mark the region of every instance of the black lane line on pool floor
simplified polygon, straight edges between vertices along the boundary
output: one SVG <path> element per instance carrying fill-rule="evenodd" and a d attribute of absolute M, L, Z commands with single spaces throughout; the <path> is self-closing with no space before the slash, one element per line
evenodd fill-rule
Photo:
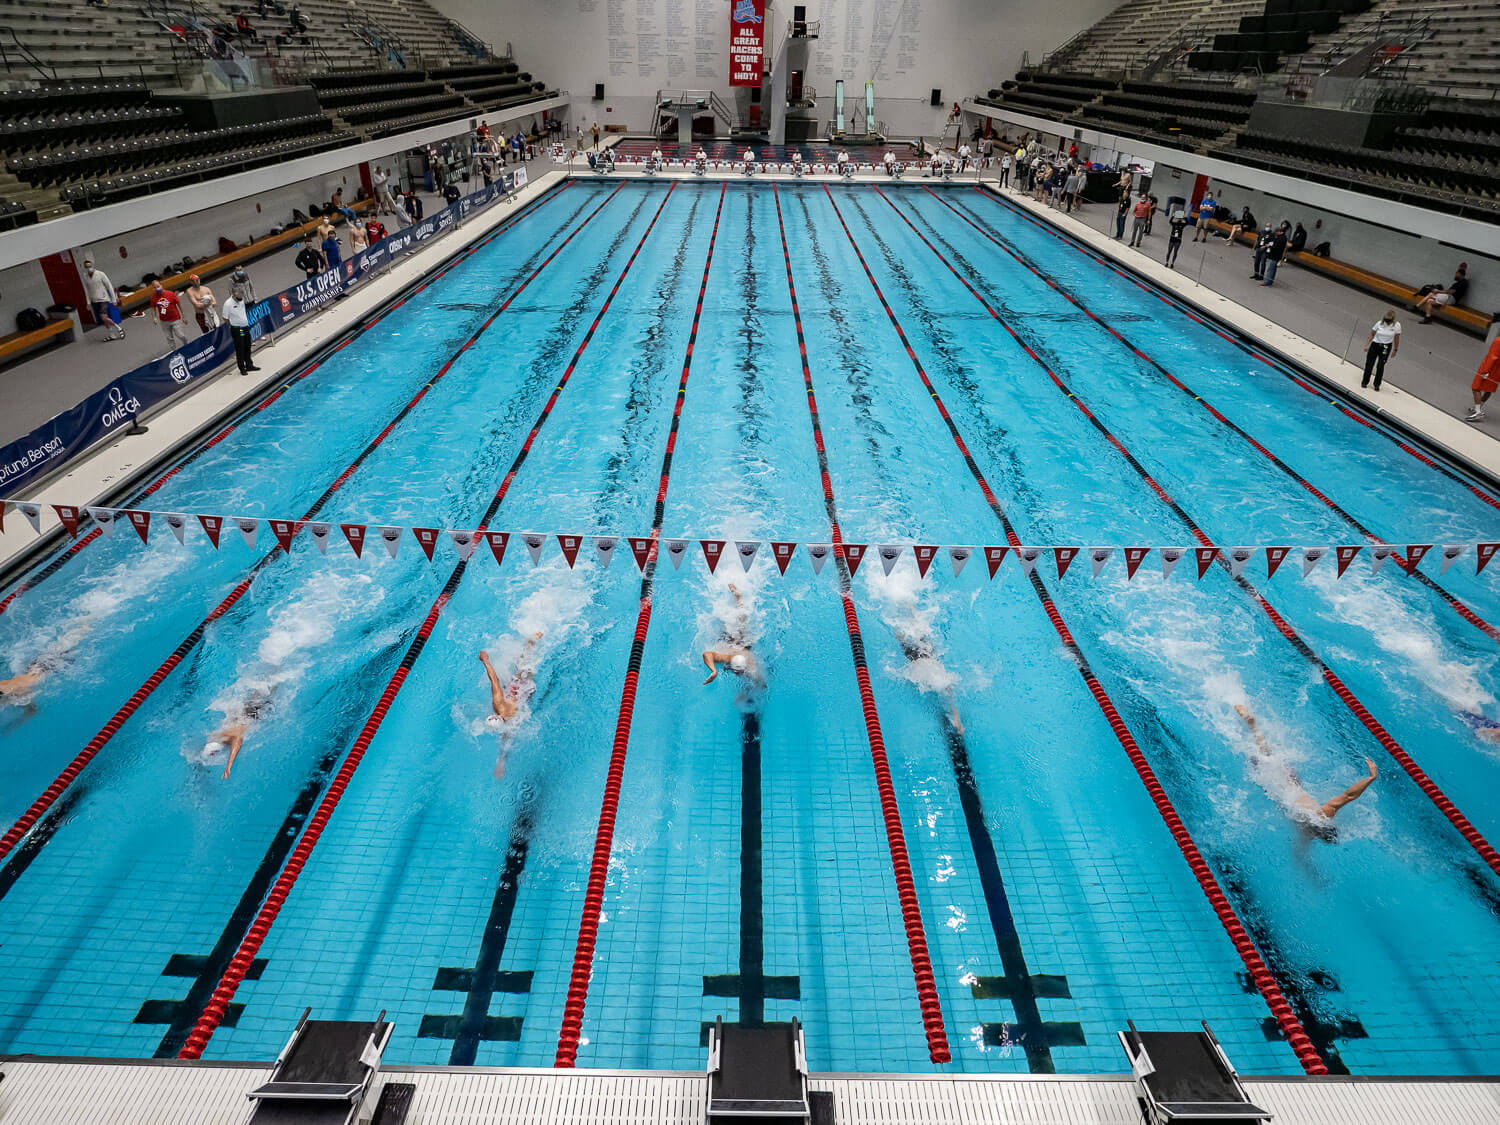
<path fill-rule="evenodd" d="M 458 561 L 344 760 L 292 854 L 229 963 L 180 1054 L 179 1058 L 198 1058 L 227 1013 L 230 1002 L 263 943 L 354 774 L 421 653 L 442 612 L 455 593 L 467 568 L 468 557 Z M 487 529 L 502 505 L 513 482 L 528 457 L 535 440 L 549 417 L 675 189 L 675 181 L 668 189 L 626 263 L 516 455 L 509 470 L 480 518 L 479 531 Z M 613 247 L 595 271 L 601 273 L 650 195 L 644 191 L 631 219 L 622 225 Z"/>
<path fill-rule="evenodd" d="M 1270 972 L 1175 809 L 1148 760 L 1063 619 L 1040 575 L 1033 567 L 1027 577 L 1033 591 L 1089 691 L 1128 758 L 1246 968 L 1251 972 L 1261 996 L 1271 1010 L 1301 1064 L 1309 1074 L 1326 1073 L 1326 1067 L 1283 992 L 1279 981 Z M 919 378 L 944 421 L 971 474 L 1001 526 L 1011 550 L 1023 545 L 1005 510 L 990 487 L 874 277 L 826 184 L 824 191 L 891 325 L 896 331 Z M 849 199 L 858 210 L 890 263 L 895 258 L 859 204 L 857 195 Z M 934 338 L 939 338 L 924 314 L 924 326 Z M 908 287 L 911 281 L 902 270 L 896 276 Z"/>
<path fill-rule="evenodd" d="M 1037 999 L 1072 999 L 1065 975 L 1031 974 L 972 770 L 965 735 L 961 734 L 944 708 L 934 709 L 944 736 L 982 892 L 1004 975 L 979 977 L 970 989 L 975 999 L 1010 1000 L 1015 1016 L 1015 1023 L 981 1023 L 985 1045 L 1000 1046 L 1019 1043 L 1025 1051 L 1029 1069 L 1035 1073 L 1055 1073 L 1051 1047 L 1085 1045 L 1081 1025 L 1075 1021 L 1044 1021 Z M 887 487 L 895 488 L 880 442 L 893 439 L 891 434 L 874 416 L 869 406 L 874 393 L 858 340 L 850 334 L 841 306 L 844 293 L 821 245 L 804 193 L 795 196 L 801 208 L 811 253 L 838 336 L 839 358 L 870 458 Z M 918 645 L 898 637 L 903 655 L 912 664 L 925 656 Z"/>
<path fill-rule="evenodd" d="M 1114 261 L 1070 234 L 1048 223 L 1006 198 L 985 188 L 973 187 L 980 194 L 1038 227 L 1046 233 L 1180 311 L 1194 321 L 1206 327 L 1239 349 L 1290 380 L 1300 388 L 1327 402 L 1353 421 L 1380 434 L 1416 459 L 1462 486 L 1492 508 L 1500 509 L 1500 500 L 1481 489 L 1453 468 L 1419 451 L 1405 441 L 1403 434 L 1425 444 L 1430 439 L 1381 410 L 1351 396 L 1345 400 L 1343 390 L 1334 385 L 1324 386 L 1323 379 L 1287 360 L 1249 342 L 1235 329 L 1207 310 L 1200 310 L 1125 264 Z M 1454 455 L 1434 447 L 1434 456 L 1446 458 Z M 1315 379 L 1318 386 L 1308 385 L 1307 378 Z M 1489 474 L 1481 472 L 1480 478 L 1490 481 Z"/>
<path fill-rule="evenodd" d="M 204 637 L 208 626 L 228 612 L 247 592 L 258 575 L 285 552 L 279 544 L 263 555 L 240 581 L 156 669 L 32 805 L 0 841 L 0 859 L 4 859 L 48 811 L 59 795 L 66 791 L 97 754 Z M 375 436 L 294 525 L 293 537 L 306 525 L 411 412 L 498 317 L 589 221 L 620 191 L 619 186 L 586 219 L 567 236 L 448 361 Z M 350 336 L 337 346 L 341 349 L 354 339 Z"/>
<path fill-rule="evenodd" d="M 1125 348 L 1169 381 L 1172 385 L 1198 403 L 1219 423 L 1243 440 L 1306 491 L 1320 501 L 1362 536 L 1376 545 L 1388 543 L 1335 501 L 1184 383 L 1162 364 L 1139 348 L 1104 317 L 1096 313 L 1070 289 L 1044 271 L 1028 256 L 1007 239 L 970 213 L 967 207 L 960 208 L 942 197 L 949 192 L 935 192 L 925 189 L 946 208 L 994 243 L 1117 340 Z M 1470 607 L 1425 572 L 1411 569 L 1410 576 L 1435 593 L 1458 614 L 1493 640 L 1500 640 L 1500 630 L 1483 619 Z M 1395 549 L 1392 556 L 1404 569 L 1407 564 L 1405 554 Z M 929 221 L 929 229 L 936 230 Z"/>
<path fill-rule="evenodd" d="M 1235 574 L 1223 550 L 1214 549 L 1213 557 L 1247 597 L 1258 606 L 1287 642 L 1319 673 L 1327 685 L 1347 708 L 1495 874 L 1500 876 L 1500 854 L 1322 658 L 1243 573 Z M 876 189 L 890 207 L 1042 371 L 1065 398 L 1086 417 L 1090 424 L 1206 550 L 1214 544 L 1185 510 L 1148 472 L 1143 465 L 1083 400 L 1066 385 L 1026 337 L 1019 333 L 916 227 L 903 211 Z M 977 272 L 962 254 L 934 230 L 935 236 L 970 274 Z M 1458 859 L 1460 869 L 1472 861 L 1467 858 Z"/>
<path fill-rule="evenodd" d="M 558 196 L 579 181 L 568 179 L 548 190 L 471 245 L 460 247 L 387 298 L 374 316 L 346 328 L 312 352 L 307 364 L 296 374 L 265 388 L 232 411 L 224 424 L 209 437 L 180 455 L 170 468 L 150 484 L 116 501 L 121 492 L 116 488 L 100 498 L 101 505 L 131 509 L 163 486 L 167 481 L 229 435 L 252 414 L 263 411 L 288 390 L 321 366 L 334 352 L 375 326 L 417 293 Z M 0 600 L 0 614 L 4 613 L 14 600 L 51 576 L 103 533 L 96 526 L 67 546 L 28 579 L 19 579 L 16 588 Z M 558 224 L 557 232 L 567 228 L 598 194 L 586 198 L 572 215 Z M 0 569 L 0 576 L 25 573 L 29 565 L 13 562 Z M 545 247 L 544 243 L 512 277 L 522 275 Z M 80 526 L 91 524 L 91 517 L 80 511 Z M 0 577 L 0 587 L 12 580 L 8 577 Z"/>

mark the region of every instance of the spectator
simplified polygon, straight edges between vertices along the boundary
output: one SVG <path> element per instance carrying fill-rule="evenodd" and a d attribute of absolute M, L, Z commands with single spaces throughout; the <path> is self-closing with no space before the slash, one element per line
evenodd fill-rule
<path fill-rule="evenodd" d="M 1305 247 L 1307 239 L 1307 232 L 1302 224 L 1299 220 L 1295 226 L 1292 233 L 1289 244 L 1289 250 L 1294 253 L 1299 253 L 1303 251 Z"/>
<path fill-rule="evenodd" d="M 236 267 L 229 276 L 229 283 L 232 288 L 238 287 L 244 292 L 246 300 L 252 304 L 257 300 L 253 283 L 245 268 L 241 265 Z"/>
<path fill-rule="evenodd" d="M 153 282 L 153 296 L 151 300 L 151 306 L 154 318 L 162 330 L 169 343 L 169 351 L 186 346 L 189 342 L 183 319 L 178 296 L 170 290 L 164 288 L 159 280 Z"/>
<path fill-rule="evenodd" d="M 1170 268 L 1175 268 L 1175 262 L 1180 251 L 1183 234 L 1188 221 L 1187 211 L 1180 207 L 1169 215 L 1169 225 L 1170 231 L 1165 264 Z"/>
<path fill-rule="evenodd" d="M 1481 361 L 1471 387 L 1474 404 L 1464 420 L 1472 422 L 1483 420 L 1485 416 L 1483 405 L 1500 386 L 1500 336 L 1496 336 L 1492 341 L 1486 355 Z"/>
<path fill-rule="evenodd" d="M 1425 286 L 1419 294 L 1420 299 L 1415 306 L 1423 315 L 1422 324 L 1431 323 L 1437 308 L 1449 305 L 1461 305 L 1469 287 L 1466 275 L 1467 263 L 1462 261 L 1457 268 L 1453 280 L 1448 287 Z"/>
<path fill-rule="evenodd" d="M 1140 247 L 1145 231 L 1151 208 L 1150 202 L 1146 194 L 1142 193 L 1134 207 L 1133 212 L 1134 217 L 1132 227 L 1132 232 L 1129 246 L 1133 248 Z"/>
<path fill-rule="evenodd" d="M 325 265 L 323 257 L 312 241 L 312 239 L 297 242 L 299 252 L 294 260 L 296 267 L 303 270 L 306 279 L 310 280 L 323 270 Z"/>
<path fill-rule="evenodd" d="M 485 157 L 479 161 L 479 166 L 484 188 L 490 188 L 493 178 L 491 166 L 491 158 Z"/>
<path fill-rule="evenodd" d="M 1197 219 L 1194 242 L 1207 241 L 1209 234 L 1209 222 L 1215 214 L 1216 204 L 1211 191 L 1206 190 L 1198 206 L 1197 213 Z"/>
<path fill-rule="evenodd" d="M 328 227 L 325 235 L 321 243 L 322 254 L 329 269 L 337 268 L 341 262 L 339 240 L 332 227 Z"/>
<path fill-rule="evenodd" d="M 350 225 L 351 256 L 359 254 L 368 248 L 368 235 L 366 229 L 362 224 L 355 223 Z"/>
<path fill-rule="evenodd" d="M 1003 188 L 1008 187 L 1013 158 L 1009 150 L 1002 155 L 1000 163 L 1000 169 L 999 186 Z"/>
<path fill-rule="evenodd" d="M 1228 237 L 1230 248 L 1236 243 L 1239 235 L 1243 232 L 1249 232 L 1254 238 L 1257 227 L 1256 218 L 1247 204 L 1242 210 L 1241 215 L 1231 228 Z"/>
<path fill-rule="evenodd" d="M 86 295 L 91 304 L 95 321 L 106 328 L 105 341 L 123 339 L 125 334 L 121 322 L 118 293 L 109 277 L 102 270 L 97 270 L 91 256 L 86 256 L 84 262 Z"/>
<path fill-rule="evenodd" d="M 247 42 L 258 42 L 259 38 L 250 21 L 247 14 L 243 11 L 236 11 L 235 18 L 236 30 L 239 38 Z"/>
<path fill-rule="evenodd" d="M 305 36 L 309 30 L 309 26 L 302 15 L 298 6 L 294 4 L 290 9 L 288 16 L 289 28 L 289 34 Z"/>
<path fill-rule="evenodd" d="M 1082 208 L 1082 195 L 1087 183 L 1087 174 L 1082 166 L 1075 166 L 1069 182 L 1070 189 L 1069 194 L 1068 209 L 1069 213 L 1074 209 Z"/>
<path fill-rule="evenodd" d="M 443 190 L 443 197 L 447 205 L 453 205 L 459 200 L 461 193 L 456 184 L 450 181 Z"/>
<path fill-rule="evenodd" d="M 394 200 L 391 195 L 390 184 L 390 175 L 388 170 L 376 167 L 372 174 L 371 181 L 377 209 L 379 214 L 393 213 L 396 209 Z"/>
<path fill-rule="evenodd" d="M 1159 207 L 1159 202 L 1157 197 L 1153 194 L 1147 196 L 1150 208 L 1146 218 L 1146 235 L 1152 234 L 1152 227 L 1154 216 Z"/>
<path fill-rule="evenodd" d="M 247 294 L 241 286 L 233 286 L 223 309 L 225 320 L 229 327 L 234 345 L 237 365 L 242 375 L 259 369 L 253 362 L 251 351 L 251 331 L 248 317 Z"/>
<path fill-rule="evenodd" d="M 1262 282 L 1263 286 L 1268 287 L 1273 286 L 1279 265 L 1285 258 L 1289 243 L 1289 224 L 1284 221 L 1274 233 L 1267 257 L 1267 270 L 1265 278 Z"/>
<path fill-rule="evenodd" d="M 407 192 L 404 197 L 403 202 L 404 209 L 410 221 L 414 223 L 420 221 L 423 217 L 423 206 L 419 197 L 413 192 Z"/>
<path fill-rule="evenodd" d="M 1123 239 L 1126 219 L 1132 209 L 1129 194 L 1122 194 L 1117 204 L 1115 231 L 1114 238 L 1118 240 Z"/>
<path fill-rule="evenodd" d="M 376 218 L 370 218 L 364 226 L 368 244 L 372 245 L 388 236 L 386 229 Z"/>
<path fill-rule="evenodd" d="M 476 131 L 476 135 L 482 145 L 488 141 L 490 134 L 490 130 L 486 121 L 482 119 Z"/>
<path fill-rule="evenodd" d="M 351 223 L 355 222 L 357 217 L 354 211 L 345 205 L 341 186 L 334 190 L 330 199 L 330 208 L 333 215 L 342 214 Z"/>
<path fill-rule="evenodd" d="M 1373 374 L 1374 390 L 1379 391 L 1387 361 L 1395 356 L 1399 349 L 1401 328 L 1394 309 L 1388 309 L 1382 318 L 1372 327 L 1367 343 L 1367 351 L 1361 388 L 1369 388 Z"/>
<path fill-rule="evenodd" d="M 1264 280 L 1269 255 L 1275 236 L 1269 220 L 1262 229 L 1255 243 L 1252 279 L 1259 281 Z"/>
<path fill-rule="evenodd" d="M 218 327 L 218 314 L 216 308 L 216 300 L 210 288 L 201 282 L 199 275 L 193 273 L 190 277 L 190 283 L 185 292 L 194 310 L 195 318 L 202 334 L 207 334 Z"/>

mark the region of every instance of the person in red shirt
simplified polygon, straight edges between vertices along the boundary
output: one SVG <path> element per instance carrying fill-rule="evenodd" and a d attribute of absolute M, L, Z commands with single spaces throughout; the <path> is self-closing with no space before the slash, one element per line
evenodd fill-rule
<path fill-rule="evenodd" d="M 189 341 L 178 297 L 175 293 L 163 287 L 160 281 L 154 281 L 151 307 L 155 321 L 162 329 L 168 341 L 170 351 L 186 346 Z"/>
<path fill-rule="evenodd" d="M 1473 405 L 1464 420 L 1472 422 L 1483 420 L 1486 416 L 1482 406 L 1500 386 L 1500 336 L 1496 336 L 1479 366 L 1475 377 L 1471 385 Z"/>
<path fill-rule="evenodd" d="M 1151 213 L 1151 203 L 1146 194 L 1142 193 L 1134 207 L 1133 212 L 1134 218 L 1129 246 L 1140 248 Z"/>

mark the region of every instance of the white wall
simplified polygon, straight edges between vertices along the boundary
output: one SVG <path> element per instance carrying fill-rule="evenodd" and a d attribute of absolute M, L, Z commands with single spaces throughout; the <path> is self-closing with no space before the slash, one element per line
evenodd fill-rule
<path fill-rule="evenodd" d="M 804 81 L 831 99 L 835 78 L 843 78 L 849 101 L 862 103 L 865 80 L 876 82 L 877 114 L 897 135 L 936 134 L 953 102 L 1012 78 L 1025 50 L 1035 59 L 1118 5 L 1114 0 L 808 0 L 807 18 L 822 21 L 822 36 L 811 45 Z M 661 89 L 713 89 L 728 97 L 729 0 L 434 0 L 438 8 L 496 44 L 512 43 L 520 66 L 548 84 L 571 92 L 575 122 L 627 125 L 632 131 L 650 131 L 654 95 Z M 765 20 L 768 61 L 780 43 L 792 13 L 791 2 L 775 0 Z M 941 88 L 947 105 L 939 110 L 928 107 L 931 88 Z M 593 85 L 603 82 L 607 94 L 603 103 L 592 102 Z"/>

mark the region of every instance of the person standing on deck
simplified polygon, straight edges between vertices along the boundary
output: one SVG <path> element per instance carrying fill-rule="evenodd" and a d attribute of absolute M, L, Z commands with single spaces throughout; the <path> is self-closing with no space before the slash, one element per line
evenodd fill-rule
<path fill-rule="evenodd" d="M 1388 309 L 1382 318 L 1371 329 L 1367 343 L 1367 351 L 1361 388 L 1369 388 L 1373 374 L 1374 390 L 1379 392 L 1387 361 L 1395 356 L 1399 349 L 1402 328 L 1393 309 Z"/>

